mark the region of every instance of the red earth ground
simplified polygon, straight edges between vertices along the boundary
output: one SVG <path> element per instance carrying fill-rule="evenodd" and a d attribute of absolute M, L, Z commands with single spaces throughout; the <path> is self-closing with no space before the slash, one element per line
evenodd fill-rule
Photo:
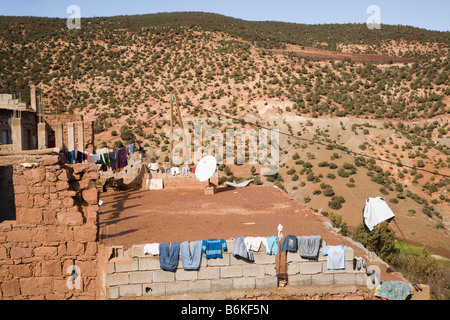
<path fill-rule="evenodd" d="M 191 241 L 215 238 L 231 239 L 240 236 L 268 236 L 277 235 L 277 227 L 280 223 L 283 227 L 283 235 L 320 235 L 327 245 L 345 245 L 354 248 L 354 255 L 368 259 L 366 250 L 357 246 L 349 239 L 335 233 L 326 223 L 331 224 L 329 219 L 311 210 L 280 189 L 268 186 L 251 186 L 244 188 L 233 188 L 229 187 L 219 188 L 217 194 L 206 196 L 203 189 L 134 190 L 102 193 L 100 198 L 105 203 L 101 206 L 100 223 L 102 243 L 107 246 L 122 246 L 126 249 L 137 244 Z M 386 273 L 387 265 L 380 264 L 383 281 L 396 280 L 405 280 L 400 274 L 395 272 Z M 377 261 L 370 264 L 379 264 Z"/>

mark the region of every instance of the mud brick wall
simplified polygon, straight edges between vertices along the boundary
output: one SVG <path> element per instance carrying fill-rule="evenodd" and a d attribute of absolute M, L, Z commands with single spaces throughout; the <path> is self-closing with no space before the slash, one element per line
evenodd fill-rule
<path fill-rule="evenodd" d="M 93 164 L 82 164 L 66 165 L 60 162 L 59 156 L 43 156 L 38 162 L 28 165 L 17 164 L 13 166 L 13 182 L 16 210 L 16 219 L 0 222 L 0 299 L 96 299 L 96 291 L 98 239 L 98 194 L 94 183 L 98 177 L 97 166 Z M 79 274 L 70 285 L 67 284 L 73 269 Z"/>
<path fill-rule="evenodd" d="M 235 240 L 227 240 L 228 252 L 223 252 L 223 259 L 211 259 L 207 260 L 203 254 L 200 268 L 196 271 L 187 271 L 182 268 L 181 257 L 179 260 L 178 267 L 175 272 L 160 270 L 159 256 L 145 255 L 143 251 L 144 245 L 136 245 L 125 251 L 120 247 L 110 248 L 120 253 L 106 263 L 106 274 L 104 284 L 107 299 L 113 299 L 137 297 L 147 297 L 173 294 L 223 291 L 257 289 L 269 289 L 278 287 L 275 262 L 276 256 L 266 254 L 264 245 L 261 245 L 259 252 L 254 252 L 255 263 L 250 263 L 240 259 L 236 259 L 232 254 Z M 363 269 L 354 271 L 352 266 L 353 254 L 353 248 L 348 248 L 346 255 L 346 270 L 326 270 L 326 257 L 320 255 L 317 261 L 313 261 L 301 258 L 298 253 L 287 253 L 289 286 L 329 286 L 338 285 L 349 286 L 366 285 L 366 276 Z"/>

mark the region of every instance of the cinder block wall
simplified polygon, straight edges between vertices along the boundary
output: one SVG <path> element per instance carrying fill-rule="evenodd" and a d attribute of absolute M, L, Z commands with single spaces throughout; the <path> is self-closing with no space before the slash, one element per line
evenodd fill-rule
<path fill-rule="evenodd" d="M 97 292 L 98 213 L 98 193 L 94 184 L 98 177 L 97 166 L 93 164 L 82 164 L 66 165 L 60 162 L 59 156 L 43 156 L 41 160 L 30 166 L 19 164 L 13 166 L 13 188 L 15 197 L 16 219 L 0 222 L 0 299 L 95 299 Z M 71 285 L 67 285 L 74 265 L 77 275 Z"/>
<path fill-rule="evenodd" d="M 261 245 L 259 252 L 254 252 L 255 263 L 250 263 L 240 259 L 236 259 L 232 254 L 235 240 L 227 240 L 228 252 L 223 252 L 223 259 L 206 259 L 203 253 L 200 268 L 196 271 L 187 271 L 182 268 L 181 257 L 179 260 L 178 267 L 175 272 L 160 270 L 159 256 L 145 255 L 143 249 L 145 245 L 136 245 L 125 251 L 120 246 L 114 249 L 119 252 L 118 256 L 110 260 L 106 265 L 105 290 L 107 299 L 114 299 L 136 297 L 146 297 L 184 293 L 192 293 L 236 290 L 277 288 L 278 280 L 276 275 L 275 262 L 276 256 L 266 254 L 264 245 Z M 327 270 L 326 265 L 328 259 L 320 254 L 317 262 L 301 258 L 298 253 L 288 253 L 287 258 L 288 264 L 289 286 L 365 285 L 366 281 L 364 269 L 353 271 L 353 248 L 348 248 L 346 255 L 346 270 Z"/>

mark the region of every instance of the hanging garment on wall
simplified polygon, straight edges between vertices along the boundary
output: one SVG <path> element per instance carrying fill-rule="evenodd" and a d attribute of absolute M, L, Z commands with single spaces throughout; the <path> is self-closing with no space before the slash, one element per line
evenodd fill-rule
<path fill-rule="evenodd" d="M 298 242 L 299 255 L 303 258 L 314 259 L 318 257 L 319 250 L 321 243 L 321 236 L 316 235 L 318 236 L 297 236 Z"/>
<path fill-rule="evenodd" d="M 267 237 L 266 240 L 268 245 L 266 248 L 266 254 L 271 255 L 269 254 L 276 255 L 278 254 L 278 240 L 277 236 L 269 236 L 271 237 Z"/>
<path fill-rule="evenodd" d="M 118 168 L 121 169 L 127 166 L 128 165 L 127 154 L 127 148 L 122 148 L 117 151 L 118 153 Z"/>
<path fill-rule="evenodd" d="M 100 155 L 98 154 L 93 154 L 95 155 L 90 155 L 90 163 L 92 163 L 96 164 L 100 162 L 101 161 L 100 159 Z"/>
<path fill-rule="evenodd" d="M 407 299 L 411 295 L 413 295 L 413 292 L 408 284 L 404 282 L 398 281 L 389 281 L 387 282 L 383 282 L 379 287 L 376 292 L 375 296 L 388 299 L 389 300 L 403 300 Z"/>
<path fill-rule="evenodd" d="M 109 153 L 110 166 L 113 172 L 117 170 L 118 160 L 118 151 L 116 150 L 113 151 Z"/>
<path fill-rule="evenodd" d="M 159 254 L 160 268 L 167 271 L 174 271 L 177 267 L 179 258 L 180 244 L 179 242 L 173 242 L 171 246 L 169 243 L 164 243 L 160 244 L 159 249 Z"/>
<path fill-rule="evenodd" d="M 179 168 L 177 167 L 172 167 L 170 170 L 170 171 L 172 175 L 172 176 L 180 174 L 179 173 Z"/>
<path fill-rule="evenodd" d="M 153 171 L 157 171 L 159 168 L 157 163 L 147 163 L 147 167 L 148 169 Z"/>
<path fill-rule="evenodd" d="M 260 250 L 261 242 L 265 247 L 267 250 L 268 246 L 267 239 L 264 237 L 245 237 L 244 239 L 244 243 L 247 249 L 247 251 L 253 250 L 254 251 L 258 251 Z"/>
<path fill-rule="evenodd" d="M 297 250 L 297 237 L 294 235 L 287 235 L 283 240 L 280 246 L 280 251 L 285 251 L 296 252 Z"/>
<path fill-rule="evenodd" d="M 83 163 L 84 158 L 84 154 L 82 152 L 78 151 L 76 151 L 76 163 Z"/>
<path fill-rule="evenodd" d="M 72 163 L 72 153 L 66 150 L 65 152 L 64 150 L 64 153 L 66 157 L 66 163 Z"/>
<path fill-rule="evenodd" d="M 202 251 L 202 241 L 195 241 L 193 244 L 192 252 L 190 249 L 190 245 L 189 241 L 185 241 L 181 243 L 180 248 L 180 254 L 182 262 L 183 268 L 183 269 L 188 270 L 195 270 L 199 269 L 201 261 Z"/>
<path fill-rule="evenodd" d="M 238 259 L 242 259 L 246 260 L 250 262 L 254 262 L 254 257 L 252 252 L 247 250 L 246 245 L 245 247 L 244 237 L 240 236 L 238 236 L 235 241 L 234 247 L 232 253 L 234 257 Z"/>
<path fill-rule="evenodd" d="M 105 153 L 100 155 L 101 161 L 102 164 L 108 167 L 110 167 L 109 153 Z"/>
<path fill-rule="evenodd" d="M 206 254 L 206 259 L 222 258 L 222 250 L 227 252 L 227 244 L 225 240 L 223 239 L 217 240 L 219 239 L 211 239 L 207 240 L 203 240 L 202 245 L 202 252 Z"/>
<path fill-rule="evenodd" d="M 151 244 L 145 244 L 144 247 L 144 254 L 160 255 L 159 254 L 159 247 L 160 247 L 159 243 L 153 243 Z"/>
<path fill-rule="evenodd" d="M 345 252 L 348 248 L 345 246 L 339 245 L 337 246 L 327 246 L 321 249 L 320 252 L 325 256 L 327 256 L 327 269 L 345 269 Z"/>
<path fill-rule="evenodd" d="M 386 202 L 382 197 L 378 197 L 374 198 L 367 198 L 366 201 L 365 206 L 363 210 L 363 219 L 365 227 L 371 232 L 375 227 L 375 226 L 384 221 L 388 221 L 392 220 L 395 216 L 394 214 Z"/>

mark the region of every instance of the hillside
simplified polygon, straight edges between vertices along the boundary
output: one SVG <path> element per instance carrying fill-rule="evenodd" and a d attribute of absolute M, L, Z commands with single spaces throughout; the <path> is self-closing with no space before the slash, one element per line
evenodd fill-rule
<path fill-rule="evenodd" d="M 150 160 L 168 165 L 170 95 L 176 90 L 181 101 L 186 128 L 193 134 L 193 120 L 201 118 L 204 130 L 215 127 L 223 132 L 228 128 L 257 129 L 259 125 L 280 129 L 281 169 L 276 177 L 260 177 L 262 183 L 277 185 L 317 210 L 342 216 L 351 230 L 360 224 L 365 197 L 383 195 L 398 215 L 399 224 L 410 242 L 425 245 L 436 252 L 450 257 L 449 240 L 450 124 L 450 33 L 430 31 L 411 27 L 383 25 L 381 30 L 370 30 L 363 24 L 329 25 L 303 25 L 275 22 L 252 22 L 211 14 L 196 12 L 82 19 L 82 30 L 68 30 L 64 19 L 17 17 L 0 17 L 0 93 L 20 93 L 24 101 L 29 101 L 29 86 L 34 83 L 42 93 L 47 113 L 79 113 L 95 121 L 96 147 L 119 147 L 138 139 L 146 148 Z M 227 164 L 232 170 L 226 179 L 250 177 L 250 166 Z"/>

